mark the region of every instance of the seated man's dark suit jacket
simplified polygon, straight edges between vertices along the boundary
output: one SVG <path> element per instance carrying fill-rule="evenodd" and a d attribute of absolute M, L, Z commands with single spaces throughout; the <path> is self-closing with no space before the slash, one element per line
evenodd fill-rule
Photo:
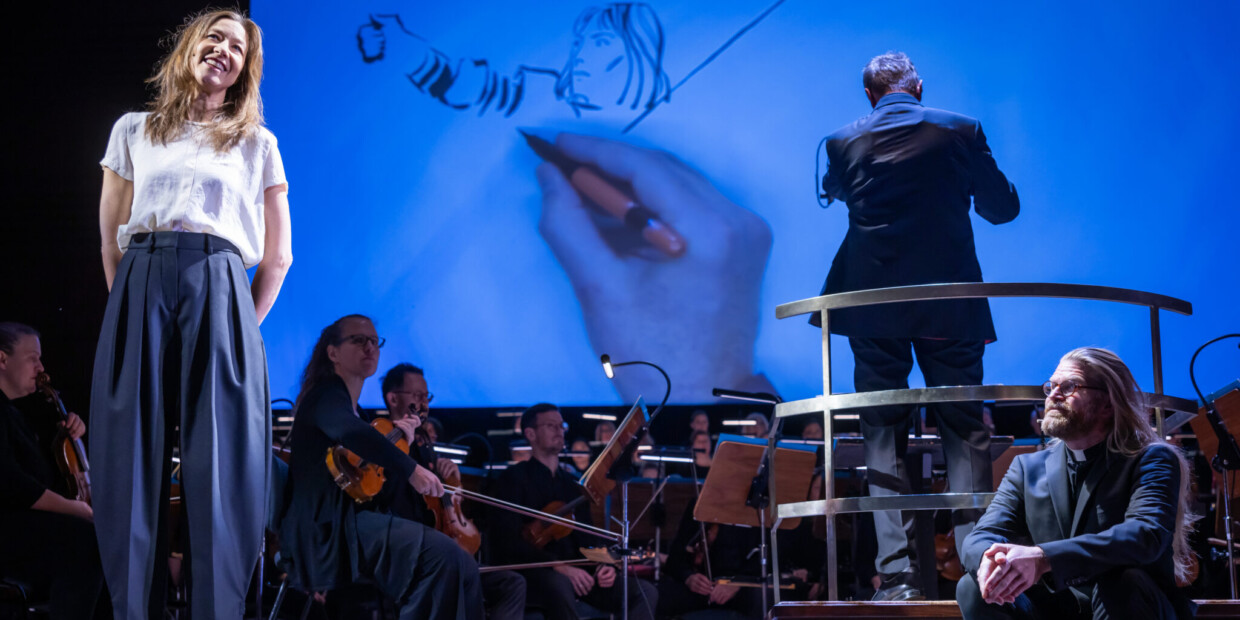
<path fill-rule="evenodd" d="M 1069 514 L 1068 448 L 1059 441 L 1046 450 L 1016 457 L 984 515 L 962 545 L 964 568 L 975 574 L 984 553 L 995 541 L 1042 547 L 1052 569 L 1044 578 L 1053 591 L 1071 586 L 1086 585 L 1100 575 L 1114 568 L 1131 567 L 1145 569 L 1178 608 L 1186 599 L 1175 587 L 1172 543 L 1175 531 L 1181 473 L 1178 460 L 1169 445 L 1155 443 L 1133 458 L 1105 451 L 1105 461 L 1092 466 L 1083 484 L 1074 514 Z"/>
<path fill-rule="evenodd" d="M 891 93 L 881 98 L 872 113 L 827 137 L 828 171 L 822 182 L 825 193 L 848 204 L 849 228 L 824 284 L 823 294 L 918 284 L 983 281 L 974 246 L 970 214 L 971 200 L 979 216 L 997 225 L 1016 218 L 1020 203 L 1014 187 L 997 167 L 978 121 L 952 112 L 924 107 L 911 94 Z M 859 338 L 904 338 L 927 337 L 991 341 L 996 339 L 987 300 L 971 299 L 888 304 L 832 311 L 830 332 Z"/>

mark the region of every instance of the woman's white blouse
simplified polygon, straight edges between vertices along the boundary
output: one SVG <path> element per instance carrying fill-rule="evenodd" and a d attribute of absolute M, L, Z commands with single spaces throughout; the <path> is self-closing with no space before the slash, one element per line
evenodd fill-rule
<path fill-rule="evenodd" d="M 126 249 L 132 235 L 145 232 L 174 231 L 209 233 L 226 239 L 238 247 L 244 266 L 250 267 L 262 260 L 265 234 L 264 193 L 267 188 L 287 183 L 276 139 L 268 129 L 260 128 L 225 152 L 217 152 L 208 139 L 205 123 L 189 123 L 182 136 L 164 145 L 152 144 L 144 134 L 148 112 L 124 114 L 115 124 L 101 165 L 135 184 L 131 214 L 127 223 L 119 227 L 117 238 L 120 249 Z"/>

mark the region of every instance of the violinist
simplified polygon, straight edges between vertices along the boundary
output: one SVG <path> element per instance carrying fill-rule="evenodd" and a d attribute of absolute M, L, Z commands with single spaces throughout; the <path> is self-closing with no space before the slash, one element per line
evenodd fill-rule
<path fill-rule="evenodd" d="M 339 445 L 384 468 L 386 479 L 406 482 L 422 495 L 442 496 L 443 487 L 436 475 L 416 462 L 363 420 L 356 404 L 365 380 L 376 372 L 382 341 L 369 318 L 361 315 L 347 315 L 323 329 L 302 375 L 301 389 L 296 403 L 286 509 L 280 523 L 281 548 L 292 584 L 309 591 L 327 591 L 360 581 L 370 581 L 396 602 L 401 620 L 430 619 L 481 620 L 483 612 L 477 564 L 455 541 L 417 522 L 360 506 L 335 484 L 323 456 Z M 396 426 L 406 433 L 414 429 L 403 421 Z"/>
<path fill-rule="evenodd" d="M 429 391 L 423 369 L 408 363 L 401 363 L 390 369 L 382 378 L 382 388 L 390 419 L 399 426 L 411 423 L 433 441 L 438 437 L 428 416 L 430 402 L 434 397 Z M 488 618 L 492 620 L 523 619 L 526 600 L 526 583 L 521 575 L 512 571 L 497 571 L 481 574 L 481 585 Z M 432 525 L 423 497 L 402 481 L 389 476 L 375 502 L 397 517 Z M 459 481 L 460 475 L 458 467 L 450 459 L 438 457 L 430 445 L 411 446 L 411 454 L 419 464 L 436 473 L 441 481 Z M 453 502 L 459 502 L 460 496 L 453 496 Z"/>
<path fill-rule="evenodd" d="M 390 420 L 402 429 L 419 429 L 410 431 L 423 436 L 428 430 L 422 427 L 432 395 L 428 392 L 423 370 L 411 364 L 402 363 L 393 367 L 383 376 L 381 387 Z M 385 505 L 395 514 L 414 521 L 427 522 L 426 507 L 421 495 L 407 485 L 403 485 L 389 477 L 377 501 Z M 410 456 L 417 463 L 435 474 L 440 481 L 459 478 L 459 470 L 450 459 L 439 459 L 431 447 L 423 442 L 411 441 Z M 366 412 L 362 412 L 363 418 L 369 417 Z"/>
<path fill-rule="evenodd" d="M 60 431 L 77 440 L 85 434 L 85 425 L 76 414 L 69 414 L 68 421 L 56 423 L 49 410 L 36 417 L 20 410 L 13 402 L 36 392 L 36 377 L 43 371 L 39 335 L 33 328 L 19 323 L 0 323 L 0 577 L 13 578 L 30 584 L 50 597 L 50 614 L 53 619 L 111 618 L 111 606 L 105 592 L 91 505 L 63 497 L 55 491 L 63 488 L 50 455 L 49 447 Z"/>
<path fill-rule="evenodd" d="M 521 432 L 531 446 L 532 458 L 510 467 L 499 477 L 496 495 L 501 499 L 530 508 L 554 513 L 558 506 L 570 504 L 582 496 L 583 490 L 568 467 L 560 465 L 559 456 L 565 446 L 565 424 L 557 406 L 542 402 L 524 411 L 520 420 Z M 617 570 L 608 564 L 589 570 L 570 565 L 522 570 L 528 586 L 527 598 L 530 605 L 540 607 L 548 620 L 571 620 L 579 618 L 576 603 L 578 599 L 605 611 L 618 612 L 623 606 L 623 585 L 617 578 Z M 601 546 L 604 540 L 576 531 L 539 547 L 523 538 L 523 529 L 530 521 L 510 512 L 497 512 L 493 515 L 492 546 L 498 562 L 516 564 L 581 559 L 580 547 Z M 657 589 L 647 581 L 630 578 L 628 607 L 630 619 L 653 619 L 657 603 Z M 589 501 L 579 501 L 570 514 L 580 523 L 592 525 Z"/>

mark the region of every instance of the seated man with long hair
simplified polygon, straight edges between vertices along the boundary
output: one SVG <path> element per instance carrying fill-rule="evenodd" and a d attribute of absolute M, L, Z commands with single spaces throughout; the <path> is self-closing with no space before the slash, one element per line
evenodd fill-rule
<path fill-rule="evenodd" d="M 1193 517 L 1190 507 L 1188 464 L 1178 450 L 1159 436 L 1149 421 L 1149 409 L 1128 367 L 1110 350 L 1085 347 L 1068 352 L 1043 387 L 1046 397 L 1042 431 L 1055 439 L 1046 450 L 1016 457 L 982 518 L 963 543 L 962 565 L 970 573 L 960 580 L 956 594 L 964 618 L 1191 618 L 1190 602 L 1177 583 L 1187 582 L 1192 556 L 1187 540 Z"/>

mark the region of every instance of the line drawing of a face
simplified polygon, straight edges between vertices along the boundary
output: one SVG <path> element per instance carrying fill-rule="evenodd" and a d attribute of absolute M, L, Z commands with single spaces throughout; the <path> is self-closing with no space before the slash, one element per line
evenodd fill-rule
<path fill-rule="evenodd" d="M 670 96 L 670 81 L 662 68 L 664 40 L 661 24 L 654 10 L 644 3 L 614 3 L 585 9 L 577 18 L 573 27 L 573 40 L 568 59 L 556 85 L 556 96 L 564 100 L 579 114 L 581 110 L 599 110 L 609 105 L 624 106 L 636 110 L 652 106 Z"/>
<path fill-rule="evenodd" d="M 598 109 L 604 104 L 622 105 L 627 89 L 627 58 L 623 40 L 614 31 L 594 25 L 586 33 L 575 39 L 569 59 L 571 87 L 570 104 L 587 109 Z"/>

